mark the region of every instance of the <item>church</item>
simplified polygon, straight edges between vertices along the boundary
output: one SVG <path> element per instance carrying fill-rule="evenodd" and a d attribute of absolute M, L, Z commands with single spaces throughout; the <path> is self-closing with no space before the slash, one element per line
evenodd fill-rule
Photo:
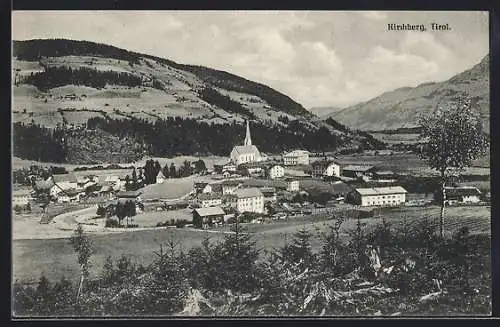
<path fill-rule="evenodd" d="M 230 156 L 231 162 L 238 166 L 238 165 L 246 163 L 259 162 L 263 160 L 261 155 L 259 151 L 255 145 L 252 145 L 252 142 L 250 133 L 250 129 L 248 120 L 247 119 L 246 132 L 246 136 L 244 141 L 244 145 L 240 145 L 234 146 L 231 152 Z"/>

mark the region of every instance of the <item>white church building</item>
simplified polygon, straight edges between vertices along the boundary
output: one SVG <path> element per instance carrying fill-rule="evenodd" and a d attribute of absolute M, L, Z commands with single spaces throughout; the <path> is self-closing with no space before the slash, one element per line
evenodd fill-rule
<path fill-rule="evenodd" d="M 263 159 L 259 151 L 256 146 L 252 144 L 250 132 L 249 123 L 247 120 L 246 132 L 246 136 L 244 141 L 244 145 L 240 145 L 234 146 L 231 152 L 230 157 L 231 161 L 237 166 L 246 163 L 261 162 Z"/>

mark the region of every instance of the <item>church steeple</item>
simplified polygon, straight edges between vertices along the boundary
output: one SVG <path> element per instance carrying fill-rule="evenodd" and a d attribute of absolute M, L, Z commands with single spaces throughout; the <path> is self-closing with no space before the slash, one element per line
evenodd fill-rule
<path fill-rule="evenodd" d="M 246 124 L 246 134 L 244 144 L 246 146 L 252 145 L 252 143 L 250 133 L 249 122 L 247 119 Z"/>

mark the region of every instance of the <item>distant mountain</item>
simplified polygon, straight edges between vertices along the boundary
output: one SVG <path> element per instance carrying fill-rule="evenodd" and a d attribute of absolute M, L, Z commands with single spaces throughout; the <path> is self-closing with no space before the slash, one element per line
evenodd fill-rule
<path fill-rule="evenodd" d="M 403 87 L 383 94 L 371 100 L 351 106 L 329 115 L 323 119 L 331 117 L 352 129 L 368 131 L 394 130 L 400 128 L 417 127 L 417 115 L 433 111 L 438 101 L 444 102 L 453 101 L 462 95 L 467 94 L 477 103 L 482 117 L 485 129 L 489 130 L 490 105 L 489 98 L 489 57 L 485 56 L 481 62 L 470 69 L 454 76 L 446 81 L 435 83 L 425 83 L 415 87 Z"/>
<path fill-rule="evenodd" d="M 227 155 L 233 145 L 242 141 L 245 120 L 250 120 L 254 130 L 255 143 L 265 152 L 275 152 L 295 147 L 307 148 L 312 151 L 338 147 L 375 146 L 375 142 L 364 135 L 351 132 L 335 122 L 324 122 L 289 97 L 265 85 L 225 72 L 205 67 L 180 64 L 167 59 L 129 51 L 108 45 L 90 42 L 60 39 L 13 41 L 13 96 L 12 114 L 16 135 L 14 150 L 22 159 L 70 161 L 75 163 L 92 162 L 103 162 L 108 158 L 114 162 L 126 162 L 146 154 L 165 155 L 196 154 Z M 96 141 L 95 137 L 105 137 L 109 142 Z M 87 131 L 101 129 L 98 133 Z M 48 143 L 50 151 L 44 151 Z M 125 155 L 124 149 L 130 149 Z"/>
<path fill-rule="evenodd" d="M 328 117 L 333 114 L 343 109 L 344 108 L 331 106 L 326 106 L 324 107 L 313 107 L 309 109 L 310 112 L 317 116 L 321 118 L 326 117 Z"/>

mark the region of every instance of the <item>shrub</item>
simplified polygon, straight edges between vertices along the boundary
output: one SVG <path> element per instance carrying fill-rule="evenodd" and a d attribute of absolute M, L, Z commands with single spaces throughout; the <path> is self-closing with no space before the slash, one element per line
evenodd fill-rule
<path fill-rule="evenodd" d="M 105 223 L 105 227 L 114 228 L 118 227 L 119 225 L 117 220 L 113 219 L 106 219 Z"/>

